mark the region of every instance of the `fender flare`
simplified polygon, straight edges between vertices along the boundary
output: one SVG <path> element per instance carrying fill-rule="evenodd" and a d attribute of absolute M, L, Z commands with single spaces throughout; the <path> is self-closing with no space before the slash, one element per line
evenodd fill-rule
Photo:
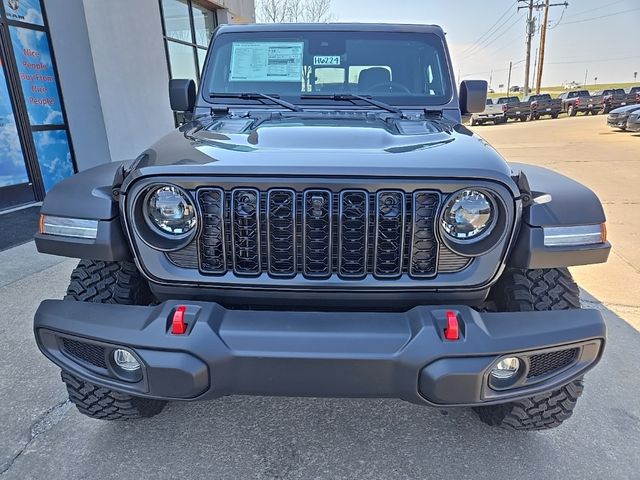
<path fill-rule="evenodd" d="M 116 261 L 128 260 L 132 258 L 130 249 L 122 228 L 118 203 L 114 200 L 112 192 L 115 179 L 131 161 L 121 161 L 100 165 L 76 174 L 60 182 L 46 195 L 41 210 L 41 215 L 93 220 L 98 220 L 98 226 L 96 240 L 36 233 L 35 238 L 36 246 L 39 252 L 60 256 L 93 260 Z"/>

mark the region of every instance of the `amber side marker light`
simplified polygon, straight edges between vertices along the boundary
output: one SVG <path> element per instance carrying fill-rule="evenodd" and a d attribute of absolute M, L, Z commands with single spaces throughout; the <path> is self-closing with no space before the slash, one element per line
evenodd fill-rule
<path fill-rule="evenodd" d="M 544 246 L 549 247 L 574 246 L 594 245 L 606 242 L 607 236 L 606 224 L 602 224 L 554 227 L 544 227 Z"/>
<path fill-rule="evenodd" d="M 41 214 L 39 220 L 39 233 L 41 234 L 80 238 L 85 239 L 96 239 L 97 235 L 98 221 L 94 220 L 80 219 L 63 217 L 59 217 Z"/>

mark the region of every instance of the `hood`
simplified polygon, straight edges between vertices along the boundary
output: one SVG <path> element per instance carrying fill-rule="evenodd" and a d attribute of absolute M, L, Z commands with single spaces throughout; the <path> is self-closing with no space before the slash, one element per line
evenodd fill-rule
<path fill-rule="evenodd" d="M 610 111 L 611 114 L 628 114 L 636 110 L 640 110 L 640 104 L 635 104 L 633 105 L 629 105 L 617 108 Z"/>
<path fill-rule="evenodd" d="M 203 117 L 169 134 L 144 153 L 134 165 L 134 178 L 150 175 L 232 175 L 369 176 L 472 177 L 494 179 L 506 184 L 511 183 L 511 170 L 502 157 L 481 138 L 462 125 L 451 123 L 447 120 L 431 120 L 423 118 L 408 120 L 391 115 L 346 112 L 314 113 L 296 113 L 289 114 L 272 113 L 261 116 L 247 116 Z"/>

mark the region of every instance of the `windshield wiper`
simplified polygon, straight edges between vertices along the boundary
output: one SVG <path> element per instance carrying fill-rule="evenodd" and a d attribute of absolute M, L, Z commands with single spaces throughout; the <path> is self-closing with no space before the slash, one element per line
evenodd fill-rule
<path fill-rule="evenodd" d="M 301 95 L 301 99 L 325 99 L 337 101 L 349 101 L 360 100 L 369 104 L 398 115 L 404 117 L 403 111 L 391 105 L 373 99 L 369 96 L 365 96 L 354 94 L 308 94 L 306 95 Z"/>
<path fill-rule="evenodd" d="M 249 92 L 245 93 L 210 93 L 209 98 L 235 98 L 247 100 L 267 100 L 293 111 L 300 112 L 305 111 L 296 105 L 280 99 L 278 95 L 271 95 L 255 92 Z"/>

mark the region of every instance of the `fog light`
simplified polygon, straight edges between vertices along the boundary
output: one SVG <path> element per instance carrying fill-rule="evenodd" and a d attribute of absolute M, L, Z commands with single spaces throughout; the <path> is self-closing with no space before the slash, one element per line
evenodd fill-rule
<path fill-rule="evenodd" d="M 122 349 L 116 349 L 113 353 L 113 359 L 115 364 L 120 368 L 128 372 L 133 372 L 138 370 L 142 367 L 136 358 L 135 358 L 133 354 L 126 350 Z"/>
<path fill-rule="evenodd" d="M 520 368 L 520 360 L 515 357 L 507 357 L 498 362 L 495 366 L 490 373 L 493 378 L 500 380 L 504 380 L 509 379 L 515 376 L 518 372 Z"/>

